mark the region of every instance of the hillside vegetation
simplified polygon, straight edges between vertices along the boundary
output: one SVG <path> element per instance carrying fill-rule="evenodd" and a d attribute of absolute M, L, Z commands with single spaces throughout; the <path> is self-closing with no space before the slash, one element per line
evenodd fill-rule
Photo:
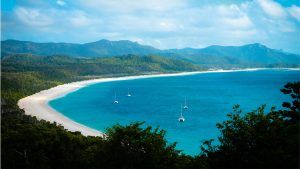
<path fill-rule="evenodd" d="M 45 56 L 58 55 L 66 55 L 78 57 L 99 57 L 114 56 L 131 54 L 138 55 L 142 55 L 155 54 L 161 51 L 150 46 L 141 45 L 137 43 L 126 40 L 117 41 L 101 40 L 94 42 L 82 44 L 66 43 L 38 43 L 27 41 L 10 40 L 6 40 L 1 42 L 2 48 L 2 52 L 1 50 L 2 55 L 19 54 L 32 54 Z"/>
<path fill-rule="evenodd" d="M 244 67 L 270 67 L 268 68 L 277 67 L 300 67 L 300 55 L 292 54 L 277 50 L 271 49 L 261 44 L 255 43 L 257 44 L 251 44 L 240 46 L 219 46 L 215 45 L 200 49 L 187 48 L 185 49 L 177 49 L 169 50 L 170 53 L 178 54 L 178 57 L 185 58 L 191 61 L 200 65 L 208 68 L 213 67 L 226 68 L 239 67 L 243 68 Z"/>
<path fill-rule="evenodd" d="M 206 68 L 227 68 L 272 67 L 300 67 L 300 55 L 288 53 L 282 51 L 269 48 L 261 44 L 256 43 L 254 44 L 249 44 L 241 46 L 219 46 L 215 45 L 202 48 L 195 48 L 173 49 L 162 50 L 149 46 L 142 45 L 137 43 L 126 40 L 116 41 L 102 40 L 94 42 L 82 44 L 64 43 L 38 43 L 27 41 L 8 40 L 4 41 L 1 41 L 2 49 L 1 53 L 3 57 L 14 54 L 31 54 L 44 56 L 59 55 L 67 55 L 73 57 L 84 57 L 88 58 L 99 57 L 111 57 L 131 54 L 136 55 L 156 55 L 188 61 Z"/>
<path fill-rule="evenodd" d="M 14 55 L 3 57 L 1 66 L 2 76 L 2 86 L 1 90 L 2 94 L 6 98 L 6 102 L 15 102 L 19 99 L 25 96 L 41 90 L 45 89 L 64 83 L 81 80 L 95 78 L 117 76 L 133 75 L 155 73 L 172 73 L 176 72 L 201 70 L 200 67 L 188 62 L 179 60 L 165 58 L 157 56 L 142 56 L 131 55 L 116 57 L 92 58 L 76 58 L 65 56 L 46 56 L 46 57 L 31 55 L 24 55 L 20 54 L 18 55 Z"/>
<path fill-rule="evenodd" d="M 43 57 L 31 55 L 14 55 L 2 58 L 2 70 L 5 72 L 22 72 L 35 71 L 43 73 L 48 75 L 49 77 L 54 76 L 54 79 L 56 74 L 64 74 L 68 76 L 80 76 L 97 75 L 120 74 L 140 74 L 152 72 L 169 72 L 192 71 L 199 70 L 199 66 L 194 65 L 191 63 L 185 61 L 172 59 L 151 55 L 147 56 L 143 56 L 129 55 L 117 57 L 91 58 L 92 59 L 80 58 L 74 58 L 66 56 L 49 56 Z"/>
<path fill-rule="evenodd" d="M 6 169 L 34 168 L 53 169 L 61 168 L 68 169 L 120 169 L 151 169 L 155 168 L 164 169 L 196 169 L 239 168 L 299 168 L 299 139 L 300 117 L 300 82 L 289 83 L 282 88 L 283 93 L 291 96 L 292 102 L 284 102 L 282 110 L 274 110 L 266 111 L 263 106 L 251 112 L 243 112 L 235 105 L 233 112 L 228 115 L 228 119 L 216 125 L 220 131 L 219 144 L 213 144 L 213 140 L 208 140 L 202 144 L 200 154 L 194 157 L 186 155 L 175 149 L 175 143 L 166 142 L 166 132 L 160 128 L 142 127 L 139 121 L 127 126 L 114 125 L 106 131 L 107 136 L 105 139 L 98 137 L 86 137 L 78 132 L 70 132 L 55 123 L 51 123 L 28 116 L 15 105 L 20 98 L 50 87 L 63 83 L 90 78 L 108 76 L 112 76 L 111 71 L 117 76 L 128 74 L 137 74 L 159 72 L 169 72 L 199 70 L 199 67 L 186 62 L 152 56 L 144 57 L 132 56 L 88 59 L 59 56 L 42 57 L 30 55 L 15 55 L 2 58 L 1 95 L 1 168 Z"/>

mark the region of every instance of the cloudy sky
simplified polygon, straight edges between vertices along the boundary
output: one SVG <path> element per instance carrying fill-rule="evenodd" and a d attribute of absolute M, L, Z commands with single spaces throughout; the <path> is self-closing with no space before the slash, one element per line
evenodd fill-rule
<path fill-rule="evenodd" d="M 64 42 L 83 43 L 95 41 L 102 39 L 117 40 L 130 40 L 162 49 L 171 48 L 179 48 L 190 47 L 199 48 L 211 45 L 241 45 L 251 43 L 261 43 L 273 48 L 300 54 L 300 0 L 294 0 L 189 0 L 2 0 L 1 15 L 2 40 L 9 39 L 28 40 L 38 42 Z"/>

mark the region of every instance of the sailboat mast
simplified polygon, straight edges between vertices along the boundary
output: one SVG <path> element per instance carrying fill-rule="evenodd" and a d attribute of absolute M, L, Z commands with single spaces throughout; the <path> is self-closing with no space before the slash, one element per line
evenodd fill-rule
<path fill-rule="evenodd" d="M 181 118 L 183 116 L 182 113 L 182 103 L 181 106 Z"/>

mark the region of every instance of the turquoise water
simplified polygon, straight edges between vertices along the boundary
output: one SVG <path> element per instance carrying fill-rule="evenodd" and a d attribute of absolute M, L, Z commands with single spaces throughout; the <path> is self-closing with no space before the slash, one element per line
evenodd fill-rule
<path fill-rule="evenodd" d="M 201 141 L 212 138 L 216 138 L 219 134 L 215 124 L 226 119 L 226 114 L 231 112 L 233 105 L 240 104 L 243 110 L 248 111 L 255 109 L 262 104 L 267 104 L 269 109 L 272 105 L 280 108 L 283 101 L 289 100 L 289 98 L 281 94 L 280 90 L 287 82 L 300 81 L 300 71 L 292 70 L 261 70 L 259 71 L 251 71 L 201 74 L 184 76 L 152 78 L 101 83 L 88 86 L 61 98 L 54 100 L 49 103 L 52 107 L 73 120 L 93 128 L 103 131 L 107 128 L 117 123 L 125 125 L 135 121 L 145 121 L 147 125 L 158 126 L 167 131 L 167 138 L 169 142 L 178 142 L 177 149 L 183 150 L 187 154 L 195 155 L 199 153 L 199 148 Z M 183 124 L 177 121 L 180 115 L 180 106 L 184 101 L 186 96 L 189 109 L 183 113 L 186 120 Z M 115 90 L 120 104 L 113 104 Z M 133 97 L 126 97 L 128 87 Z"/>

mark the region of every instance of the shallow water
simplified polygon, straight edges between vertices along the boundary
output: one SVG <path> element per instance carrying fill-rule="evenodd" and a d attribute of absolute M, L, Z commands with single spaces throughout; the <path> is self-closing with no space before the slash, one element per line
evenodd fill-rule
<path fill-rule="evenodd" d="M 281 94 L 280 90 L 287 82 L 300 81 L 300 70 L 260 70 L 258 71 L 251 71 L 201 74 L 184 76 L 152 78 L 110 82 L 101 83 L 88 86 L 65 96 L 49 102 L 50 106 L 77 122 L 81 123 L 87 126 L 103 131 L 107 128 L 117 123 L 124 125 L 136 121 L 145 121 L 147 125 L 158 126 L 167 131 L 167 138 L 169 142 L 178 142 L 177 149 L 183 150 L 187 154 L 194 155 L 198 154 L 201 141 L 212 138 L 216 139 L 219 134 L 215 124 L 226 119 L 226 114 L 231 112 L 233 105 L 240 104 L 242 109 L 246 111 L 250 111 L 256 109 L 259 105 L 266 104 L 268 109 L 272 106 L 280 108 L 283 101 L 289 100 L 289 98 Z M 189 109 L 183 113 L 186 120 L 183 124 L 177 121 L 180 115 L 180 105 L 183 103 L 186 96 Z M 120 104 L 113 104 L 115 91 Z M 126 97 L 128 88 L 130 89 L 131 97 Z"/>

